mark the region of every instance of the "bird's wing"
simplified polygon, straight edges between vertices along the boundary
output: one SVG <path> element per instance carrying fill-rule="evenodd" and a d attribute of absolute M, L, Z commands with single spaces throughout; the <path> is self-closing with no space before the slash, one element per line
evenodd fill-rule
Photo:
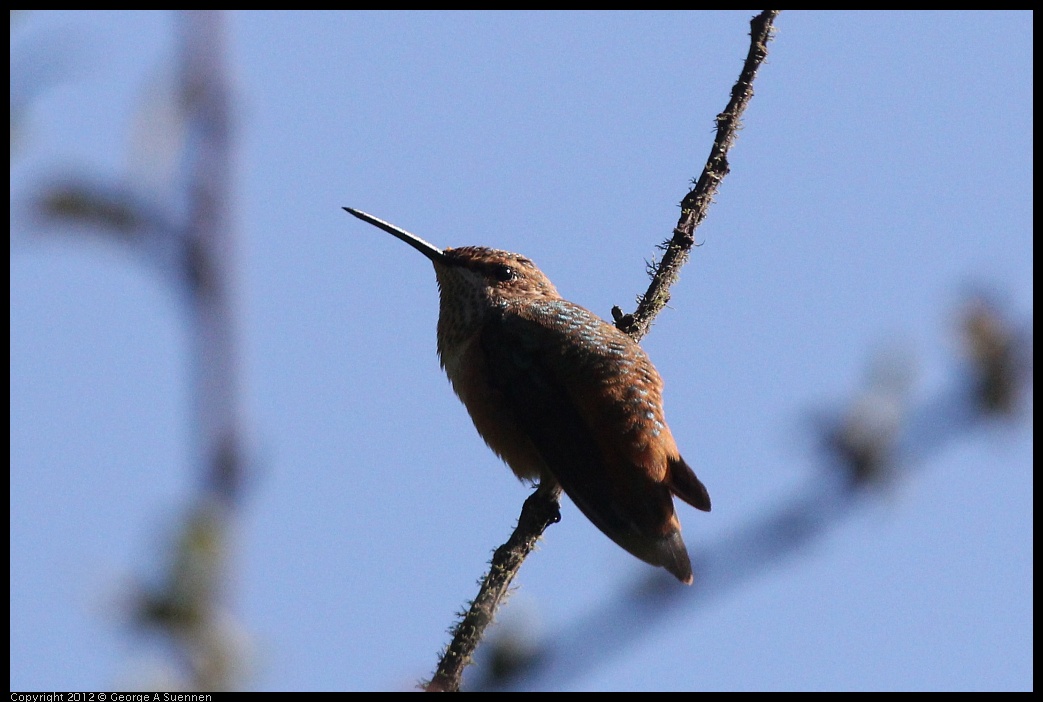
<path fill-rule="evenodd" d="M 603 420 L 615 410 L 596 418 L 598 402 L 613 400 L 605 395 L 615 361 L 609 348 L 599 353 L 599 319 L 579 306 L 557 300 L 550 312 L 567 317 L 548 318 L 547 314 L 509 314 L 488 320 L 479 339 L 491 385 L 501 394 L 515 420 L 543 458 L 550 472 L 578 507 L 600 530 L 641 560 L 665 567 L 686 583 L 691 577 L 689 558 L 680 536 L 664 464 L 660 476 L 651 476 L 645 466 L 635 464 L 617 444 L 619 438 Z"/>

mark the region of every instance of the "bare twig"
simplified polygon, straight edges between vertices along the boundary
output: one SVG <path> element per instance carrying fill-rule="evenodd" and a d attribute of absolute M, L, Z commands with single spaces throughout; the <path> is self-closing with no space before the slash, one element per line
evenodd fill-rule
<path fill-rule="evenodd" d="M 655 317 L 670 301 L 669 289 L 676 280 L 694 244 L 694 231 L 704 219 L 721 182 L 729 171 L 727 156 L 736 139 L 742 116 L 753 94 L 752 84 L 757 72 L 767 55 L 767 45 L 772 36 L 774 20 L 781 10 L 765 10 L 751 20 L 751 45 L 741 73 L 732 89 L 731 98 L 725 110 L 716 117 L 717 132 L 708 160 L 694 187 L 681 201 L 681 216 L 671 238 L 662 244 L 663 256 L 652 271 L 652 281 L 633 314 L 623 315 L 618 307 L 613 309 L 613 316 L 617 327 L 637 340 L 646 335 Z"/>
<path fill-rule="evenodd" d="M 714 194 L 728 171 L 727 153 L 735 139 L 741 116 L 753 93 L 752 82 L 760 65 L 765 59 L 774 21 L 779 10 L 765 10 L 751 21 L 751 47 L 742 71 L 732 91 L 732 97 L 724 111 L 717 118 L 717 135 L 706 165 L 694 188 L 682 201 L 682 215 L 671 240 L 664 245 L 664 256 L 654 271 L 652 283 L 632 315 L 624 315 L 615 307 L 613 311 L 617 327 L 637 339 L 643 337 L 654 318 L 669 300 L 668 291 L 694 242 L 694 230 L 704 218 Z M 441 656 L 435 675 L 425 686 L 426 691 L 459 691 L 464 668 L 471 662 L 473 654 L 521 565 L 547 527 L 559 519 L 560 488 L 556 485 L 545 487 L 541 485 L 525 502 L 516 528 L 507 542 L 495 551 L 488 574 L 483 578 L 478 595 L 453 630 L 453 639 Z"/>
<path fill-rule="evenodd" d="M 452 642 L 443 653 L 435 674 L 425 687 L 426 691 L 458 691 L 464 668 L 471 662 L 471 657 L 482 637 L 485 629 L 492 621 L 497 608 L 504 600 L 511 582 L 524 560 L 535 547 L 537 541 L 547 527 L 560 520 L 559 506 L 560 488 L 557 484 L 546 483 L 541 485 L 525 502 L 517 525 L 509 540 L 495 551 L 489 571 L 482 581 L 479 593 L 467 612 L 454 628 Z"/>

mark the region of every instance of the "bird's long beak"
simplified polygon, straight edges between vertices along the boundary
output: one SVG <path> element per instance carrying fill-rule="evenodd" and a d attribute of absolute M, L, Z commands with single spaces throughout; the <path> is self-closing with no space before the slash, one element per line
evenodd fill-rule
<path fill-rule="evenodd" d="M 342 208 L 358 218 L 389 233 L 413 247 L 435 263 L 448 264 L 447 258 L 444 252 L 437 247 L 409 232 L 369 214 L 349 207 Z"/>

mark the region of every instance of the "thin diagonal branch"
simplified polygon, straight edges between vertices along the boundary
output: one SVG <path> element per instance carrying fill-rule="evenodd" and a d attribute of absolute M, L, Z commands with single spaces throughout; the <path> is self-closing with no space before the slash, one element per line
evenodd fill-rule
<path fill-rule="evenodd" d="M 705 217 L 709 204 L 728 170 L 727 153 L 735 139 L 741 116 L 753 94 L 752 82 L 767 53 L 767 45 L 778 10 L 765 10 L 751 21 L 751 48 L 727 106 L 717 118 L 717 134 L 708 161 L 695 187 L 682 201 L 682 215 L 671 240 L 664 244 L 665 254 L 654 272 L 652 282 L 633 315 L 624 315 L 615 307 L 613 313 L 618 327 L 636 339 L 643 337 L 653 320 L 669 300 L 669 290 L 694 243 L 694 230 Z M 459 691 L 463 673 L 521 565 L 547 527 L 559 520 L 560 487 L 556 485 L 541 486 L 524 503 L 517 527 L 507 542 L 496 550 L 477 597 L 452 631 L 452 641 L 441 656 L 435 675 L 424 687 L 428 691 Z"/>
<path fill-rule="evenodd" d="M 540 487 L 525 501 L 517 526 L 508 541 L 495 551 L 489 571 L 482 581 L 479 593 L 468 610 L 454 628 L 452 641 L 443 653 L 435 674 L 425 686 L 426 691 L 458 691 L 464 668 L 471 663 L 473 653 L 481 640 L 486 628 L 493 620 L 496 610 L 504 600 L 511 582 L 524 560 L 535 547 L 538 540 L 547 527 L 560 520 L 559 504 L 560 488 L 557 484 L 541 483 Z"/>
<path fill-rule="evenodd" d="M 670 288 L 677 279 L 695 241 L 694 232 L 706 215 L 720 184 L 729 171 L 728 152 L 735 142 L 743 113 L 753 95 L 753 81 L 759 68 L 767 56 L 767 45 L 773 34 L 773 23 L 780 10 L 765 10 L 751 20 L 751 45 L 741 73 L 731 92 L 731 98 L 725 109 L 716 117 L 717 133 L 706 164 L 694 187 L 681 201 L 681 216 L 671 238 L 661 245 L 664 255 L 652 271 L 652 281 L 633 314 L 623 315 L 618 308 L 613 308 L 613 316 L 617 327 L 638 341 L 646 335 L 655 317 L 670 301 Z"/>

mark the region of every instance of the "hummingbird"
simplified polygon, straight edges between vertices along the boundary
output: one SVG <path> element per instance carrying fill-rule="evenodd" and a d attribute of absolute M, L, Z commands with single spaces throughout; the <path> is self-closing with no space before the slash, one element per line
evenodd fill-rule
<path fill-rule="evenodd" d="M 402 229 L 360 210 L 344 207 L 348 213 L 395 236 L 432 261 L 441 297 L 436 342 L 440 363 L 482 438 L 520 480 L 560 487 L 595 526 L 629 553 L 652 565 L 662 567 L 688 585 L 694 578 L 672 499 L 675 495 L 697 509 L 711 511 L 709 492 L 681 456 L 664 416 L 661 378 L 644 350 L 630 337 L 586 309 L 561 297 L 552 283 L 530 259 L 516 253 L 476 246 L 441 249 Z"/>

